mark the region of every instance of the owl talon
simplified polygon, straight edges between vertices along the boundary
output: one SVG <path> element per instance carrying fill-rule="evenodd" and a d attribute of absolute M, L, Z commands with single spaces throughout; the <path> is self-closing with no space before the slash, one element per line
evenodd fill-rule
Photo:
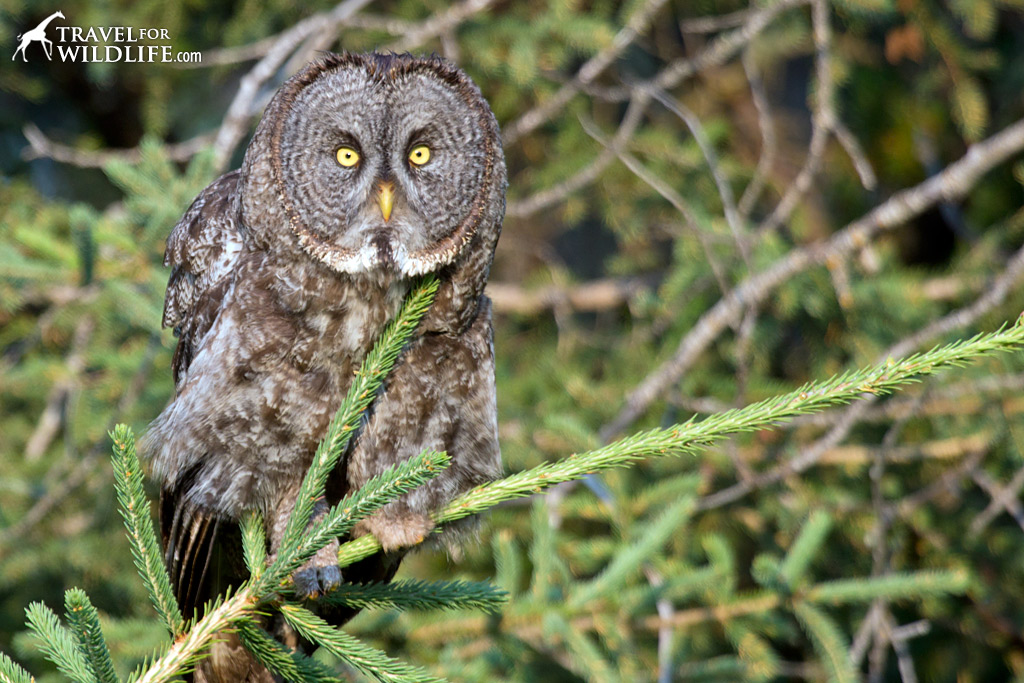
<path fill-rule="evenodd" d="M 306 599 L 314 599 L 334 590 L 343 580 L 341 570 L 337 565 L 338 540 L 333 540 L 317 552 L 304 566 L 297 570 L 292 575 L 295 592 L 298 597 Z"/>
<path fill-rule="evenodd" d="M 342 582 L 342 574 L 340 569 L 336 564 L 326 566 L 311 566 L 297 570 L 293 575 L 294 590 L 297 596 L 303 599 L 314 599 L 332 591 Z"/>

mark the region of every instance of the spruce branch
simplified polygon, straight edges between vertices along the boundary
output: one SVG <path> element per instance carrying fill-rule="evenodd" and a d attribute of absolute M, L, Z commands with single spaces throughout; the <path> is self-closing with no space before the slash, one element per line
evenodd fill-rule
<path fill-rule="evenodd" d="M 839 628 L 831 618 L 818 608 L 806 602 L 797 602 L 794 606 L 795 614 L 812 641 L 825 666 L 831 683 L 854 683 L 860 678 L 854 669 L 848 654 L 849 648 Z"/>
<path fill-rule="evenodd" d="M 288 546 L 288 554 L 280 554 L 261 581 L 258 590 L 265 586 L 269 587 L 283 579 L 336 537 L 346 533 L 361 519 L 405 493 L 414 489 L 435 477 L 449 465 L 450 460 L 446 453 L 427 451 L 414 457 L 391 466 L 382 474 L 373 478 L 357 491 L 351 494 L 334 506 L 309 530 Z"/>
<path fill-rule="evenodd" d="M 779 576 L 786 585 L 793 587 L 804 575 L 814 557 L 820 549 L 831 527 L 832 521 L 827 513 L 819 511 L 812 514 L 800 532 L 780 566 Z"/>
<path fill-rule="evenodd" d="M 318 616 L 302 607 L 292 604 L 283 604 L 280 609 L 287 622 L 303 637 L 318 644 L 363 673 L 385 683 L 441 683 L 441 679 L 434 677 L 421 668 L 396 660 L 340 630 L 334 628 Z"/>
<path fill-rule="evenodd" d="M 60 671 L 77 683 L 97 683 L 97 679 L 90 667 L 87 660 L 74 636 L 61 624 L 56 614 L 41 602 L 33 602 L 26 610 L 27 622 L 30 629 L 40 641 L 40 648 L 46 658 L 55 664 Z"/>
<path fill-rule="evenodd" d="M 596 642 L 583 630 L 576 627 L 557 612 L 552 611 L 544 615 L 545 642 L 549 642 L 552 636 L 559 638 L 566 644 L 576 664 L 576 673 L 590 680 L 606 683 L 615 683 L 622 680 Z"/>
<path fill-rule="evenodd" d="M 561 563 L 557 553 L 555 525 L 550 523 L 549 512 L 547 507 L 542 500 L 538 499 L 533 501 L 531 513 L 531 533 L 532 541 L 529 553 L 530 559 L 533 569 L 531 580 L 531 592 L 535 599 L 546 600 L 551 592 L 553 580 L 557 570 L 561 568 Z"/>
<path fill-rule="evenodd" d="M 0 683 L 34 683 L 35 679 L 19 665 L 2 652 L 0 652 Z"/>
<path fill-rule="evenodd" d="M 120 511 L 125 523 L 134 560 L 156 610 L 174 637 L 184 632 L 185 624 L 165 567 L 150 513 L 150 504 L 144 492 L 142 468 L 137 456 L 134 433 L 125 424 L 118 424 L 111 433 L 113 441 L 113 468 Z"/>
<path fill-rule="evenodd" d="M 677 603 L 698 593 L 720 588 L 723 581 L 728 581 L 730 574 L 722 567 L 713 563 L 708 566 L 689 569 L 680 575 L 666 577 L 664 583 L 657 585 L 648 584 L 622 592 L 618 601 L 628 613 L 644 613 L 655 609 L 658 600 L 667 599 Z"/>
<path fill-rule="evenodd" d="M 746 667 L 745 680 L 771 681 L 780 675 L 780 663 L 779 656 L 768 642 L 757 633 L 739 624 L 732 624 L 725 629 L 726 634 L 735 645 L 739 657 Z"/>
<path fill-rule="evenodd" d="M 539 493 L 555 485 L 604 470 L 626 466 L 646 458 L 697 453 L 731 435 L 770 428 L 797 416 L 820 411 L 868 396 L 887 394 L 904 385 L 952 367 L 962 367 L 978 359 L 995 354 L 1020 350 L 1024 345 L 1024 326 L 1019 319 L 1016 324 L 910 356 L 843 373 L 827 380 L 809 383 L 792 392 L 712 415 L 700 421 L 695 419 L 667 428 L 640 432 L 598 449 L 541 465 L 475 488 L 450 502 L 432 516 L 438 525 L 479 513 L 502 502 Z M 339 550 L 339 564 L 344 566 L 377 552 L 381 547 L 371 536 L 365 536 L 343 545 Z"/>
<path fill-rule="evenodd" d="M 221 596 L 203 611 L 203 618 L 191 625 L 190 629 L 173 643 L 163 655 L 153 661 L 140 676 L 130 679 L 131 683 L 160 683 L 180 679 L 180 673 L 191 667 L 204 656 L 203 650 L 208 647 L 217 634 L 237 627 L 238 623 L 252 617 L 257 599 L 250 586 L 244 584 L 234 595 L 229 592 Z"/>
<path fill-rule="evenodd" d="M 268 670 L 279 675 L 286 680 L 301 683 L 340 683 L 340 679 L 325 666 L 316 660 L 294 651 L 288 649 L 269 635 L 252 620 L 243 620 L 239 626 L 238 633 L 244 645 Z"/>
<path fill-rule="evenodd" d="M 966 571 L 925 571 L 910 573 L 896 573 L 877 577 L 835 580 L 819 584 L 806 592 L 805 599 L 814 603 L 838 605 L 882 599 L 891 601 L 917 599 L 945 594 L 965 592 L 969 584 L 970 576 Z"/>
<path fill-rule="evenodd" d="M 629 548 L 617 554 L 608 566 L 594 579 L 575 588 L 569 595 L 568 604 L 570 608 L 578 608 L 601 596 L 610 594 L 621 589 L 630 575 L 639 570 L 642 564 L 646 561 L 664 545 L 677 529 L 688 521 L 695 508 L 693 497 L 687 497 L 668 507 L 656 520 L 651 523 L 643 536 Z"/>
<path fill-rule="evenodd" d="M 492 553 L 495 559 L 495 583 L 514 597 L 519 595 L 523 567 L 520 548 L 508 531 L 494 534 L 492 541 Z"/>
<path fill-rule="evenodd" d="M 448 610 L 472 608 L 496 614 L 509 600 L 509 594 L 487 582 L 402 580 L 387 584 L 379 583 L 358 585 L 343 583 L 318 601 L 323 604 L 357 608 L 442 609 Z"/>
<path fill-rule="evenodd" d="M 77 639 L 81 649 L 85 654 L 90 668 L 99 683 L 115 683 L 119 680 L 115 670 L 109 649 L 101 629 L 98 612 L 84 591 L 78 588 L 72 588 L 65 592 L 65 615 L 71 630 Z"/>
<path fill-rule="evenodd" d="M 295 505 L 284 532 L 279 557 L 290 556 L 306 531 L 316 501 L 322 498 L 327 479 L 358 427 L 362 415 L 372 402 L 406 344 L 410 339 L 433 301 L 440 282 L 433 276 L 427 276 L 418 283 L 406 298 L 396 318 L 388 324 L 363 362 L 347 394 L 318 447 L 309 470 L 300 488 Z"/>
<path fill-rule="evenodd" d="M 240 526 L 243 554 L 246 567 L 254 580 L 258 580 L 265 569 L 267 555 L 266 548 L 267 541 L 262 514 L 256 509 L 250 511 L 241 519 Z"/>

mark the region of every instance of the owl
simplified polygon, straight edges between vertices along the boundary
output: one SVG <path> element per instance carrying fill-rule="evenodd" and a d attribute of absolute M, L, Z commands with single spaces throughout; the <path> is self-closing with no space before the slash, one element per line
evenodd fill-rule
<path fill-rule="evenodd" d="M 171 268 L 162 324 L 174 328 L 178 340 L 172 364 L 176 393 L 142 440 L 142 450 L 161 485 L 160 521 L 169 575 L 186 615 L 229 583 L 244 580 L 236 521 L 250 508 L 262 511 L 273 556 L 311 459 L 360 364 L 418 276 L 434 272 L 441 282 L 436 298 L 335 470 L 316 515 L 388 468 L 427 449 L 447 451 L 453 462 L 441 475 L 363 520 L 352 535 L 374 534 L 384 552 L 345 569 L 345 581 L 390 580 L 404 551 L 424 539 L 431 530 L 430 512 L 467 489 L 497 477 L 502 472 L 497 438 L 491 306 L 483 291 L 504 214 L 506 175 L 497 122 L 476 85 L 459 69 L 442 59 L 390 54 L 327 54 L 288 80 L 271 99 L 245 153 L 242 167 L 219 178 L 199 194 L 169 236 L 165 261 Z M 329 590 L 341 580 L 334 542 L 294 575 L 297 593 L 308 596 Z M 457 530 L 440 535 L 452 543 Z"/>

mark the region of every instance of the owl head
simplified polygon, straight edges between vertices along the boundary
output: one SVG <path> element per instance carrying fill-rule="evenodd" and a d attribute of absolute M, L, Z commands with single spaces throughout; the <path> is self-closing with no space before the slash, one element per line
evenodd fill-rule
<path fill-rule="evenodd" d="M 503 217 L 506 175 L 497 122 L 479 90 L 463 72 L 441 58 L 375 54 L 329 54 L 312 63 L 282 86 L 267 107 L 244 159 L 242 182 L 242 220 L 263 248 L 296 247 L 334 272 L 353 276 L 408 277 L 439 271 L 448 276 L 460 296 L 480 294 Z"/>

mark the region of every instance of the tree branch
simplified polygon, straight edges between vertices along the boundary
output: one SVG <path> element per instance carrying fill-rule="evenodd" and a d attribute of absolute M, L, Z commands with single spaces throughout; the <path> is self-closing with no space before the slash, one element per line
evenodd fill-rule
<path fill-rule="evenodd" d="M 607 441 L 637 420 L 654 401 L 679 382 L 703 352 L 743 311 L 750 302 L 764 301 L 774 289 L 798 273 L 833 258 L 848 254 L 864 246 L 878 233 L 898 226 L 940 201 L 961 197 L 975 185 L 984 174 L 1024 149 L 1024 120 L 1020 120 L 984 141 L 971 146 L 963 157 L 940 173 L 912 188 L 900 192 L 823 242 L 794 249 L 768 269 L 748 277 L 700 318 L 696 325 L 681 341 L 675 354 L 656 369 L 628 396 L 624 407 L 601 431 L 601 438 Z"/>

